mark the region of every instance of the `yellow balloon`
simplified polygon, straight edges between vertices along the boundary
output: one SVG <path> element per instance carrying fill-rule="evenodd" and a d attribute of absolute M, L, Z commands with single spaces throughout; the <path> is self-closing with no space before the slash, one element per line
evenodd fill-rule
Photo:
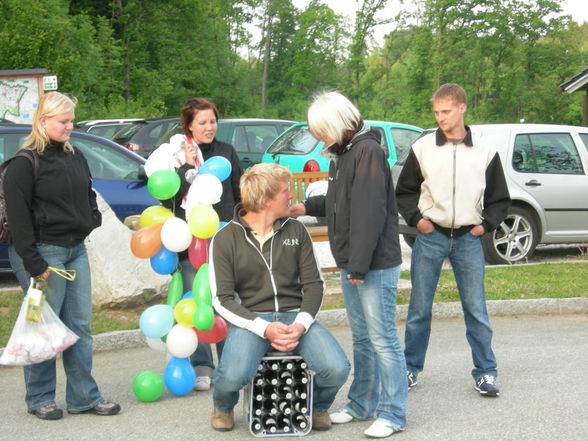
<path fill-rule="evenodd" d="M 174 317 L 177 322 L 182 325 L 189 328 L 193 327 L 193 319 L 196 309 L 196 304 L 194 300 L 190 298 L 179 301 L 174 308 Z"/>
<path fill-rule="evenodd" d="M 139 223 L 141 228 L 157 224 L 162 224 L 168 219 L 174 216 L 173 212 L 167 208 L 159 205 L 147 207 L 140 215 Z"/>
<path fill-rule="evenodd" d="M 198 238 L 205 239 L 212 237 L 217 230 L 219 225 L 219 217 L 215 210 L 210 205 L 197 205 L 190 211 L 188 218 L 188 225 L 192 234 Z"/>

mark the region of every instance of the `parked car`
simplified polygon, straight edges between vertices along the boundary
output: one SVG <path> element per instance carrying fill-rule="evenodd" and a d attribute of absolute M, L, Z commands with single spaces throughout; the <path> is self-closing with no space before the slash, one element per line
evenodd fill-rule
<path fill-rule="evenodd" d="M 294 123 L 294 121 L 285 120 L 263 119 L 243 118 L 241 119 L 220 119 L 218 122 L 218 128 L 216 136 L 218 140 L 232 144 L 235 148 L 240 160 L 241 168 L 246 169 L 255 164 L 259 163 L 265 151 L 278 136 Z M 170 128 L 158 141 L 157 146 L 168 141 L 174 134 L 181 133 L 181 129 L 179 122 Z"/>
<path fill-rule="evenodd" d="M 486 261 L 491 264 L 504 264 L 528 261 L 538 244 L 588 243 L 588 127 L 529 124 L 470 125 L 473 132 L 485 138 L 495 146 L 501 158 L 510 194 L 513 202 L 506 220 L 492 233 L 484 235 L 482 239 Z M 400 232 L 410 245 L 416 236 L 416 229 L 407 226 L 406 222 L 400 216 Z M 393 176 L 396 183 L 404 161 L 399 161 L 393 168 Z"/>
<path fill-rule="evenodd" d="M 172 117 L 168 118 L 162 118 L 142 120 L 137 121 L 117 131 L 112 138 L 113 141 L 134 152 L 145 158 L 153 151 L 159 138 L 173 126 L 179 122 L 179 117 Z"/>
<path fill-rule="evenodd" d="M 263 156 L 262 162 L 273 163 L 278 163 L 289 167 L 292 172 L 328 171 L 329 160 L 321 155 L 324 144 L 313 137 L 304 121 L 294 125 L 281 135 L 269 148 Z M 403 155 L 420 135 L 422 129 L 415 126 L 400 123 L 377 121 L 366 121 L 372 128 L 381 134 L 381 146 L 386 153 L 390 167 L 396 162 L 396 158 Z"/>
<path fill-rule="evenodd" d="M 0 125 L 13 124 L 14 124 L 14 122 L 10 120 L 4 118 L 0 118 Z"/>
<path fill-rule="evenodd" d="M 154 199 L 147 190 L 147 179 L 144 168 L 145 159 L 106 139 L 85 133 L 77 132 L 72 132 L 70 142 L 82 151 L 87 160 L 93 179 L 93 186 L 107 202 L 121 221 L 131 215 L 139 214 L 147 207 L 159 204 L 158 200 Z M 30 131 L 30 125 L 12 125 L 0 126 L 0 163 L 14 156 L 17 151 Z M 0 270 L 9 269 L 9 265 L 6 245 L 0 245 Z"/>
<path fill-rule="evenodd" d="M 140 121 L 145 121 L 144 119 L 138 118 L 131 118 L 127 119 L 113 119 L 89 120 L 81 121 L 75 124 L 75 130 L 77 131 L 90 133 L 94 135 L 100 136 L 108 139 L 112 139 L 115 133 L 124 127 Z"/>

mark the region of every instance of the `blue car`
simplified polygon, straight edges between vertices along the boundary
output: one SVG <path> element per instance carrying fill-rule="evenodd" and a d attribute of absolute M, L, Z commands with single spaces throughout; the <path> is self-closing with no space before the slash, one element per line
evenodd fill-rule
<path fill-rule="evenodd" d="M 315 139 L 308 129 L 307 123 L 302 122 L 293 125 L 274 141 L 262 157 L 262 163 L 277 163 L 289 167 L 293 173 L 306 172 L 329 171 L 329 160 L 320 155 L 324 144 Z M 410 148 L 412 144 L 420 135 L 423 130 L 415 126 L 398 123 L 378 121 L 365 121 L 372 129 L 380 134 L 382 148 L 386 153 L 390 167 L 396 162 L 397 157 L 402 157 Z"/>
<path fill-rule="evenodd" d="M 115 143 L 107 139 L 81 132 L 72 132 L 70 142 L 82 151 L 87 160 L 93 179 L 93 186 L 111 207 L 118 218 L 122 221 L 128 216 L 139 214 L 147 207 L 159 204 L 158 200 L 154 199 L 147 190 L 147 179 L 144 167 L 145 159 Z M 0 163 L 15 155 L 30 131 L 30 126 L 18 125 L 0 125 Z M 0 245 L 0 270 L 10 269 L 6 245 Z"/>

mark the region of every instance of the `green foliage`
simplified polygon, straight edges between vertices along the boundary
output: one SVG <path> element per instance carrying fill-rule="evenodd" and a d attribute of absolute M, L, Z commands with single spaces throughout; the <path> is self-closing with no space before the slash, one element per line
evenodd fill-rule
<path fill-rule="evenodd" d="M 312 0 L 300 11 L 291 0 L 226 0 L 204 1 L 182 0 L 121 0 L 102 2 L 87 0 L 0 0 L 0 69 L 46 68 L 58 77 L 61 89 L 79 97 L 78 119 L 118 117 L 152 117 L 178 114 L 184 102 L 192 96 L 206 96 L 215 101 L 223 117 L 277 117 L 302 120 L 313 93 L 335 89 L 348 94 L 366 118 L 399 121 L 426 127 L 434 126 L 429 100 L 434 90 L 443 82 L 458 82 L 468 91 L 468 123 L 516 122 L 523 121 L 562 124 L 582 124 L 581 94 L 563 94 L 558 86 L 585 68 L 588 61 L 588 23 L 581 26 L 561 14 L 558 0 L 420 0 L 409 16 L 401 1 L 398 16 L 375 18 L 386 4 L 386 0 L 358 0 L 355 15 L 350 21 L 336 14 L 321 0 Z M 370 47 L 373 29 L 383 23 L 393 24 L 382 47 Z"/>

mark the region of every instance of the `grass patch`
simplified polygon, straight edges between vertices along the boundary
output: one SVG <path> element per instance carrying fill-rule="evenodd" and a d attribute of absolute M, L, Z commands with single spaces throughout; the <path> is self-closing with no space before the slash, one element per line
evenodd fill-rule
<path fill-rule="evenodd" d="M 488 300 L 588 297 L 588 258 L 583 253 L 577 260 L 560 263 L 551 263 L 525 266 L 515 265 L 508 267 L 486 267 L 486 295 Z M 120 330 L 137 329 L 140 315 L 149 305 L 144 305 L 133 308 L 117 309 L 95 308 L 93 312 L 92 327 L 93 334 Z M 0 348 L 6 345 L 22 303 L 22 293 L 20 289 L 0 290 Z M 443 270 L 440 279 L 435 299 L 436 302 L 450 302 L 459 301 L 455 279 L 451 270 Z M 333 294 L 325 296 L 322 308 L 324 310 L 343 308 L 344 304 L 341 294 Z M 410 289 L 398 289 L 398 304 L 407 304 L 410 296 Z M 330 273 L 324 278 L 336 281 L 339 277 L 339 273 Z M 407 280 L 411 277 L 408 271 L 402 271 L 399 278 Z"/>

